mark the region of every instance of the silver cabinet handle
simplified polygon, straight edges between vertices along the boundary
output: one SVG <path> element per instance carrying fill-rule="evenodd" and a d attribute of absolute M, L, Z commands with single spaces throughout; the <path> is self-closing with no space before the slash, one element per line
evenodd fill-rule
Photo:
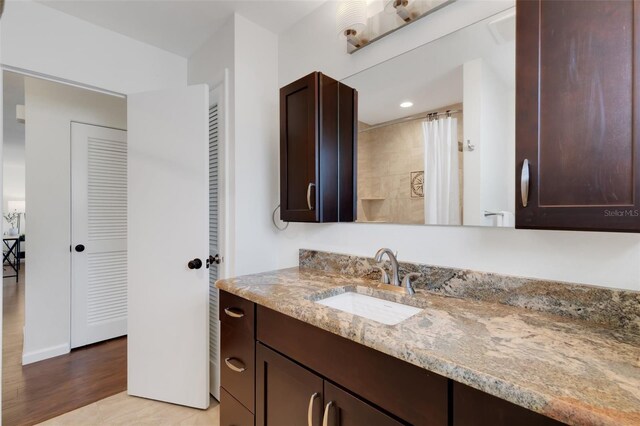
<path fill-rule="evenodd" d="M 224 360 L 227 367 L 236 372 L 241 373 L 245 371 L 246 369 L 243 363 L 235 358 L 229 357 Z"/>
<path fill-rule="evenodd" d="M 316 186 L 315 185 L 314 183 L 310 183 L 308 184 L 307 193 L 307 202 L 308 208 L 309 210 L 313 210 L 313 206 L 311 204 L 311 188 Z"/>
<path fill-rule="evenodd" d="M 308 426 L 313 426 L 313 411 L 315 400 L 315 399 L 319 397 L 319 392 L 318 394 L 317 392 L 312 394 L 309 401 L 308 410 Z"/>
<path fill-rule="evenodd" d="M 523 207 L 527 207 L 529 194 L 529 183 L 530 179 L 529 166 L 529 162 L 526 158 L 523 163 L 521 174 L 521 193 L 522 203 Z"/>
<path fill-rule="evenodd" d="M 244 316 L 244 312 L 241 310 L 237 308 L 225 308 L 224 310 L 225 314 L 231 317 L 236 318 L 241 318 Z"/>
<path fill-rule="evenodd" d="M 323 426 L 329 426 L 329 420 L 330 410 L 333 404 L 333 401 L 331 401 L 326 404 L 323 417 Z"/>

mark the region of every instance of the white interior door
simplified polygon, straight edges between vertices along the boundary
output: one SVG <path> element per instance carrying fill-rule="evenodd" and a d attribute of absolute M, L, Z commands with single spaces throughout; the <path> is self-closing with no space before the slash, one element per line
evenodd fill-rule
<path fill-rule="evenodd" d="M 219 263 L 221 262 L 219 230 L 220 224 L 220 188 L 221 154 L 220 143 L 223 136 L 223 122 L 222 118 L 223 110 L 221 93 L 224 86 L 219 86 L 210 93 L 209 120 L 209 254 L 214 257 L 215 261 L 211 263 L 209 271 L 209 347 L 210 369 L 210 392 L 216 399 L 220 401 L 220 332 L 219 309 L 219 290 L 215 287 L 215 283 L 219 277 Z"/>
<path fill-rule="evenodd" d="M 127 334 L 127 154 L 126 131 L 78 123 L 71 123 L 71 147 L 72 255 L 71 348 L 78 347 Z"/>
<path fill-rule="evenodd" d="M 129 235 L 128 244 L 129 280 L 128 394 L 204 409 L 209 406 L 209 272 L 206 263 L 209 253 L 208 195 L 209 191 L 208 118 L 208 89 L 206 84 L 184 88 L 130 95 L 128 99 L 129 187 Z M 201 266 L 191 263 L 197 259 L 201 262 Z"/>

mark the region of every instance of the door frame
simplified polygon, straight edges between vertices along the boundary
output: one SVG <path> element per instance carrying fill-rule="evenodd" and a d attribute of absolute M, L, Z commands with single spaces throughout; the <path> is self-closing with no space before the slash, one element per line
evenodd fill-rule
<path fill-rule="evenodd" d="M 0 62 L 0 76 L 3 77 L 5 72 L 9 72 L 21 75 L 24 77 L 29 77 L 52 82 L 103 94 L 126 99 L 126 95 L 121 93 L 58 77 L 27 69 L 11 66 Z M 0 198 L 3 194 L 3 154 L 2 150 L 4 145 L 3 125 L 0 123 Z M 66 345 L 66 351 L 58 355 L 68 354 L 71 349 L 71 329 L 72 317 L 70 304 L 67 314 L 69 333 L 69 340 Z M 0 325 L 2 325 L 3 317 L 3 308 L 2 303 L 3 295 L 0 291 Z M 69 283 L 70 301 L 72 296 L 72 275 L 71 273 Z M 3 78 L 0 78 L 0 93 L 4 96 L 3 83 Z M 97 125 L 93 123 L 87 123 L 79 121 L 72 121 L 82 124 Z M 2 341 L 0 338 L 0 353 L 2 350 Z M 71 269 L 71 255 L 68 260 Z M 0 359 L 0 371 L 2 368 L 2 359 Z M 69 237 L 69 245 L 71 241 L 71 231 Z M 0 105 L 0 113 L 4 106 Z M 102 127 L 109 127 L 107 126 L 96 125 Z M 26 274 L 25 276 L 25 286 L 26 284 Z M 1 406 L 1 398 L 0 400 L 0 408 Z M 69 126 L 72 126 L 70 121 Z M 70 215 L 69 220 L 72 220 Z M 52 358 L 49 357 L 44 360 Z"/>

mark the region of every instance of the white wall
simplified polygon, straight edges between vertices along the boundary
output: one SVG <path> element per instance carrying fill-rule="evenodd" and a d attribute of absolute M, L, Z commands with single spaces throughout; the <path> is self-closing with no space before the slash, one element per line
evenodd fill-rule
<path fill-rule="evenodd" d="M 70 266 L 70 123 L 73 121 L 126 129 L 126 100 L 124 99 L 38 79 L 25 78 L 26 130 L 26 201 L 29 211 L 29 260 L 26 264 L 25 309 L 25 325 L 23 363 L 29 363 L 68 352 L 70 339 Z"/>
<path fill-rule="evenodd" d="M 225 274 L 238 275 L 272 269 L 278 266 L 278 238 L 272 226 L 270 213 L 277 204 L 278 185 L 278 75 L 277 71 L 278 41 L 276 35 L 235 13 L 230 21 L 189 59 L 189 84 L 204 82 L 213 85 L 218 83 L 225 68 L 229 70 L 229 84 L 228 139 L 225 144 L 225 152 L 228 171 L 224 176 L 228 190 L 226 200 L 228 236 L 225 254 Z"/>
<path fill-rule="evenodd" d="M 509 211 L 514 213 L 515 209 L 514 205 L 508 205 L 508 194 L 515 192 L 513 174 L 508 174 L 509 170 L 506 166 L 515 157 L 507 158 L 510 149 L 508 145 L 509 139 L 508 134 L 509 126 L 507 122 L 509 107 L 515 108 L 515 104 L 508 105 L 508 88 L 487 62 L 482 61 L 481 74 L 482 101 L 481 118 L 482 122 L 480 144 L 482 146 L 480 152 L 482 168 L 481 180 L 482 184 L 481 201 L 482 199 L 481 211 L 477 213 L 484 219 L 484 211 Z M 495 219 L 491 217 L 484 220 L 492 224 Z"/>
<path fill-rule="evenodd" d="M 515 192 L 513 175 L 510 168 L 506 167 L 512 160 L 515 154 L 512 146 L 515 142 L 509 133 L 514 125 L 506 120 L 515 119 L 510 112 L 515 108 L 515 104 L 509 105 L 509 90 L 485 61 L 481 57 L 463 64 L 464 98 L 464 140 L 470 140 L 475 147 L 474 151 L 464 150 L 464 225 L 495 226 L 496 216 L 484 217 L 484 211 L 498 212 L 507 210 L 514 214 L 515 204 L 509 204 L 509 195 Z"/>
<path fill-rule="evenodd" d="M 223 81 L 225 67 L 229 72 L 233 77 L 234 63 L 235 23 L 235 16 L 233 16 L 201 46 L 196 50 L 192 56 L 188 58 L 187 66 L 188 74 L 188 84 L 192 84 L 207 83 L 212 89 Z"/>
<path fill-rule="evenodd" d="M 7 2 L 2 20 L 2 65 L 10 66 L 36 72 L 124 94 L 182 86 L 186 83 L 187 63 L 186 59 L 95 25 L 34 2 L 26 0 Z"/>
<path fill-rule="evenodd" d="M 480 217 L 482 200 L 481 167 L 483 145 L 481 141 L 482 115 L 482 91 L 481 87 L 482 69 L 482 58 L 463 63 L 463 108 L 464 112 L 463 131 L 464 141 L 470 140 L 475 147 L 474 151 L 463 150 L 464 159 L 463 164 L 464 168 L 463 179 L 463 225 L 482 225 L 485 217 Z"/>
<path fill-rule="evenodd" d="M 279 113 L 278 68 L 278 41 L 276 35 L 240 16 L 236 16 L 235 65 L 235 228 L 235 270 L 238 275 L 273 269 L 278 252 L 278 238 L 271 221 L 271 212 L 277 204 L 278 195 L 279 157 L 278 121 Z"/>
<path fill-rule="evenodd" d="M 398 250 L 402 260 L 510 274 L 585 283 L 640 290 L 640 236 L 626 234 L 513 230 L 509 229 L 366 224 L 336 224 L 316 225 L 293 224 L 281 236 L 279 247 L 280 258 L 273 260 L 281 267 L 297 265 L 297 249 L 302 247 L 372 256 L 379 247 L 388 246 Z M 341 79 L 487 16 L 489 11 L 498 11 L 514 4 L 510 2 L 461 0 L 440 11 L 367 47 L 353 55 L 346 54 L 344 42 L 337 38 L 335 32 L 335 2 L 328 2 L 279 37 L 279 87 L 315 70 L 320 70 L 335 78 Z M 259 221 L 269 216 L 270 210 L 260 210 Z"/>

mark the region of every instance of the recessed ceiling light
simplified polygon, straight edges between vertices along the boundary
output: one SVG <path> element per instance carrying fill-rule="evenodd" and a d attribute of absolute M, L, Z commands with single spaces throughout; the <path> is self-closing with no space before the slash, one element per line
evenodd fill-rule
<path fill-rule="evenodd" d="M 401 108 L 408 108 L 413 106 L 413 102 L 409 101 L 404 101 L 406 102 L 402 102 L 400 105 Z"/>

